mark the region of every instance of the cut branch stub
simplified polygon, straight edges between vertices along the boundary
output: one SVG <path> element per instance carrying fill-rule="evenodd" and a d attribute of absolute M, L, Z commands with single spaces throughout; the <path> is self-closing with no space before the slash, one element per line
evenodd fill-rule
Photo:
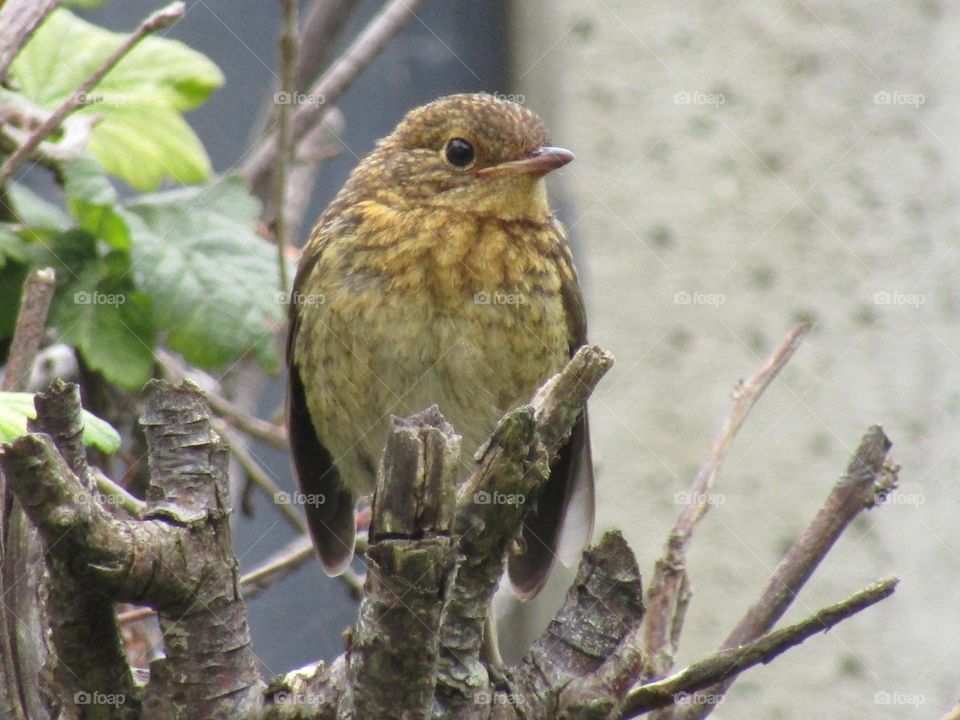
<path fill-rule="evenodd" d="M 161 381 L 151 381 L 146 388 L 146 409 L 142 421 L 147 439 L 151 482 L 147 494 L 148 510 L 144 517 L 164 521 L 180 537 L 158 561 L 164 574 L 176 583 L 181 592 L 156 608 L 164 638 L 165 658 L 152 662 L 150 681 L 144 697 L 144 713 L 154 717 L 177 718 L 243 716 L 258 707 L 261 701 L 261 683 L 251 646 L 246 610 L 239 591 L 238 563 L 234 555 L 228 519 L 227 452 L 211 428 L 207 407 L 199 390 L 189 381 L 175 387 Z"/>
<path fill-rule="evenodd" d="M 163 381 L 151 380 L 145 387 L 145 411 L 140 423 L 144 430 L 148 446 L 148 462 L 151 480 L 147 493 L 150 517 L 167 517 L 186 524 L 203 521 L 212 507 L 227 513 L 229 495 L 221 471 L 222 459 L 214 458 L 225 450 L 211 427 L 206 404 L 198 387 L 188 380 L 176 386 Z"/>
<path fill-rule="evenodd" d="M 436 629 L 440 619 L 443 592 L 454 561 L 450 531 L 452 523 L 455 483 L 460 457 L 460 439 L 435 406 L 404 419 L 392 418 L 390 431 L 379 474 L 367 553 L 367 581 L 349 656 L 347 704 L 357 718 L 427 718 L 431 706 L 439 645 Z"/>
<path fill-rule="evenodd" d="M 87 472 L 87 462 L 82 439 L 83 419 L 78 386 L 55 381 L 47 392 L 35 395 L 36 419 L 29 422 L 30 433 L 19 438 L 9 446 L 3 462 L 15 494 L 46 546 L 45 560 L 49 572 L 45 608 L 57 659 L 51 675 L 57 687 L 50 691 L 68 703 L 80 693 L 96 694 L 123 699 L 117 705 L 117 718 L 135 713 L 136 695 L 114 614 L 110 587 L 99 580 L 117 569 L 116 558 L 124 555 L 123 534 L 114 531 L 120 526 L 100 504 Z"/>
<path fill-rule="evenodd" d="M 87 459 L 83 441 L 84 424 L 80 396 L 79 385 L 71 383 L 67 384 L 58 378 L 53 381 L 45 392 L 38 393 L 33 397 L 37 414 L 36 418 L 27 422 L 30 432 L 43 433 L 51 436 L 57 448 L 72 471 L 86 488 L 93 489 L 93 480 L 87 477 Z"/>
<path fill-rule="evenodd" d="M 449 534 L 452 523 L 457 475 L 459 464 L 461 442 L 451 425 L 444 419 L 437 405 L 407 418 L 391 417 L 391 426 L 377 484 L 369 538 L 374 542 L 378 537 L 401 536 L 414 536 L 419 533 Z"/>
<path fill-rule="evenodd" d="M 636 651 L 637 635 L 644 611 L 641 579 L 635 557 L 621 534 L 615 530 L 606 534 L 598 544 L 585 552 L 574 583 L 569 590 L 564 603 L 541 638 L 532 646 L 515 671 L 511 691 L 528 706 L 538 705 L 548 710 L 534 716 L 541 717 L 558 717 L 561 710 L 558 693 L 576 680 L 577 686 L 564 693 L 563 704 L 567 710 L 592 708 L 594 713 L 603 708 L 608 713 L 617 706 L 640 669 L 641 659 Z M 609 657 L 612 664 L 598 672 Z M 588 714 L 588 718 L 605 715 Z"/>

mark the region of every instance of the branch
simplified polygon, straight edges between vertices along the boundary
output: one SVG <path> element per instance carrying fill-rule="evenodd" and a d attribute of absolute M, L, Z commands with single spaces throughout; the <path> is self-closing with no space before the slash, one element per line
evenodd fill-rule
<path fill-rule="evenodd" d="M 653 579 L 648 590 L 644 645 L 649 665 L 645 676 L 654 677 L 668 671 L 672 664 L 689 596 L 688 581 L 685 568 L 687 551 L 695 528 L 710 507 L 709 494 L 715 478 L 736 435 L 750 411 L 765 390 L 792 356 L 811 328 L 807 322 L 792 329 L 773 353 L 749 379 L 738 386 L 732 407 L 724 419 L 694 480 L 690 492 L 691 502 L 683 507 L 670 533 L 661 558 L 656 563 Z"/>
<path fill-rule="evenodd" d="M 310 202 L 317 177 L 317 172 L 324 162 L 342 153 L 345 147 L 340 139 L 344 130 L 344 118 L 338 109 L 332 108 L 326 115 L 321 123 L 309 131 L 297 145 L 291 170 L 285 212 L 289 238 L 296 238 L 300 236 L 302 223 Z"/>
<path fill-rule="evenodd" d="M 308 96 L 315 101 L 298 105 L 292 120 L 292 142 L 297 145 L 312 127 L 316 126 L 336 103 L 359 75 L 386 46 L 408 20 L 422 0 L 390 0 L 388 4 L 375 16 L 342 56 L 337 60 L 311 88 Z M 263 138 L 245 166 L 243 173 L 252 189 L 258 187 L 269 174 L 276 161 L 278 146 L 276 138 L 272 135 Z"/>
<path fill-rule="evenodd" d="M 75 538 L 48 531 L 53 527 L 62 527 L 62 517 L 55 521 L 45 516 L 49 597 L 47 605 L 51 633 L 57 656 L 55 671 L 61 697 L 71 698 L 80 693 L 122 696 L 135 706 L 139 697 L 124 652 L 122 639 L 114 617 L 113 602 L 109 590 L 102 582 L 90 582 L 89 576 L 75 570 L 77 561 L 105 562 L 101 556 L 92 557 L 74 545 Z M 46 468 L 60 476 L 53 482 L 65 498 L 43 509 L 68 513 L 72 503 L 85 501 L 92 504 L 102 502 L 94 475 L 89 468 L 83 439 L 84 423 L 79 386 L 55 379 L 46 391 L 35 395 L 36 419 L 28 422 L 28 428 L 35 437 L 52 439 L 57 453 Z M 18 495 L 32 521 L 42 530 L 36 505 L 30 507 L 21 489 Z M 80 508 L 73 520 L 88 515 Z M 65 462 L 66 467 L 57 467 L 58 462 Z M 72 480 L 77 486 L 67 487 Z M 98 517 L 94 511 L 88 517 Z"/>
<path fill-rule="evenodd" d="M 516 668 L 510 690 L 529 715 L 535 717 L 609 717 L 642 671 L 643 659 L 639 649 L 638 635 L 644 611 L 642 586 L 636 559 L 620 532 L 614 531 L 606 534 L 598 544 L 584 552 L 574 583 L 568 592 L 564 603 L 544 633 L 531 648 Z"/>
<path fill-rule="evenodd" d="M 295 86 L 298 91 L 305 92 L 320 73 L 327 68 L 332 58 L 336 42 L 358 5 L 354 0 L 313 0 L 311 7 L 308 11 L 300 33 Z"/>
<path fill-rule="evenodd" d="M 58 129 L 67 116 L 80 106 L 84 97 L 97 85 L 110 70 L 144 38 L 157 31 L 171 25 L 186 13 L 184 2 L 179 0 L 155 12 L 145 19 L 135 31 L 123 41 L 119 47 L 62 103 L 0 167 L 0 185 L 4 184 L 42 141 Z"/>
<path fill-rule="evenodd" d="M 826 632 L 838 623 L 892 595 L 898 582 L 897 578 L 885 578 L 865 588 L 849 598 L 821 610 L 803 621 L 763 636 L 747 645 L 723 650 L 666 678 L 637 687 L 630 691 L 623 706 L 620 717 L 635 717 L 648 711 L 690 701 L 690 693 L 710 686 L 717 682 L 737 675 L 747 669 L 761 663 L 768 663 L 783 652 L 820 632 Z M 707 697 L 715 703 L 717 698 Z"/>
<path fill-rule="evenodd" d="M 256 659 L 251 650 L 245 607 L 238 593 L 237 562 L 231 547 L 226 480 L 226 452 L 212 431 L 202 398 L 193 386 L 170 387 L 152 380 L 147 386 L 146 412 L 142 422 L 147 440 L 151 482 L 144 519 L 121 519 L 108 512 L 94 490 L 72 471 L 46 434 L 26 434 L 4 448 L 0 465 L 49 550 L 53 588 L 70 581 L 104 594 L 99 610 L 110 615 L 101 625 L 69 628 L 74 634 L 91 633 L 95 645 L 106 628 L 108 637 L 117 630 L 111 602 L 145 602 L 157 610 L 164 639 L 165 658 L 152 662 L 149 683 L 143 691 L 144 715 L 177 719 L 196 717 L 240 717 L 260 705 L 261 691 Z M 126 691 L 114 668 L 92 665 L 93 678 L 81 674 L 82 691 L 113 693 Z M 58 642 L 58 659 L 71 657 Z M 113 685 L 102 690 L 96 679 Z M 136 704 L 139 698 L 130 691 L 129 701 Z"/>
<path fill-rule="evenodd" d="M 48 645 L 47 627 L 49 623 L 43 600 L 47 590 L 41 547 L 36 533 L 29 525 L 11 487 L 11 477 L 0 472 L 0 599 L 0 674 L 0 715 L 20 720 L 41 715 L 46 704 L 44 698 L 48 690 L 41 674 L 52 652 Z M 1 389 L 12 391 L 25 389 L 42 338 L 55 283 L 54 270 L 48 268 L 31 272 L 24 285 L 17 322 Z"/>
<path fill-rule="evenodd" d="M 277 141 L 278 150 L 273 167 L 273 199 L 274 215 L 272 221 L 272 230 L 277 245 L 279 276 L 279 289 L 281 293 L 287 293 L 289 286 L 286 258 L 286 249 L 288 245 L 286 218 L 286 194 L 288 167 L 292 155 L 289 134 L 289 113 L 290 103 L 279 102 L 277 110 Z M 283 97 L 292 98 L 295 90 L 294 83 L 297 49 L 297 33 L 298 15 L 297 0 L 279 0 L 282 9 L 283 25 L 279 43 L 281 74 L 280 92 Z"/>
<path fill-rule="evenodd" d="M 757 600 L 722 644 L 721 651 L 746 644 L 768 631 L 786 611 L 800 590 L 846 528 L 861 512 L 874 506 L 878 499 L 897 486 L 897 467 L 886 460 L 891 444 L 879 426 L 873 426 L 866 433 L 843 474 L 811 523 L 783 558 Z M 686 720 L 705 718 L 712 706 L 693 703 L 678 716 Z M 709 690 L 712 695 L 721 697 L 732 684 L 733 677 Z"/>
<path fill-rule="evenodd" d="M 430 715 L 440 635 L 434 630 L 440 622 L 443 592 L 454 563 L 451 534 L 455 488 L 460 456 L 460 439 L 435 407 L 404 419 L 393 418 L 375 494 L 369 546 L 366 555 L 368 569 L 364 595 L 348 655 L 348 680 L 353 713 L 357 718 L 425 718 Z"/>
<path fill-rule="evenodd" d="M 211 420 L 214 429 L 228 442 L 230 452 L 237 460 L 244 471 L 253 483 L 279 508 L 281 512 L 302 535 L 308 532 L 305 516 L 291 503 L 282 501 L 285 494 L 248 450 L 245 444 L 227 424 L 218 418 Z"/>
<path fill-rule="evenodd" d="M 255 596 L 289 574 L 293 570 L 315 558 L 315 551 L 309 536 L 298 536 L 272 557 L 240 578 L 240 586 L 244 600 L 248 600 Z M 117 620 L 121 625 L 151 617 L 155 614 L 153 609 L 148 607 L 140 607 L 117 614 Z M 357 596 L 362 592 L 362 583 L 352 578 Z"/>
<path fill-rule="evenodd" d="M 32 272 L 27 278 L 24 284 L 16 327 L 8 355 L 8 360 L 3 378 L 2 389 L 6 391 L 25 390 L 28 384 L 33 364 L 42 340 L 50 305 L 56 286 L 55 271 L 51 268 L 43 268 Z"/>
<path fill-rule="evenodd" d="M 597 346 L 585 346 L 580 349 L 563 370 L 538 390 L 531 403 L 514 410 L 502 419 L 487 445 L 473 472 L 458 492 L 455 526 L 457 569 L 448 587 L 439 629 L 441 652 L 437 676 L 437 705 L 451 717 L 474 705 L 475 694 L 488 688 L 487 671 L 479 659 L 488 607 L 503 572 L 507 547 L 519 527 L 526 509 L 525 500 L 534 498 L 549 470 L 548 462 L 581 414 L 589 394 L 613 363 L 613 357 Z M 516 502 L 504 504 L 483 502 L 494 493 L 515 498 Z"/>
<path fill-rule="evenodd" d="M 59 4 L 60 0 L 8 0 L 4 3 L 0 3 L 0 83 L 5 79 L 8 68 L 21 49 L 27 42 L 35 30 L 42 22 Z"/>

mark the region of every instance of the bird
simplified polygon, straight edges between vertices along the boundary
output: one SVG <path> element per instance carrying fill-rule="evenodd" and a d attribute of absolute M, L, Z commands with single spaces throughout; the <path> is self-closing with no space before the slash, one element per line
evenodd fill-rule
<path fill-rule="evenodd" d="M 301 253 L 289 302 L 287 423 L 294 469 L 304 498 L 309 529 L 325 572 L 337 576 L 349 566 L 354 555 L 356 501 L 373 492 L 391 415 L 406 415 L 436 405 L 462 438 L 463 462 L 466 466 L 506 412 L 529 400 L 539 385 L 559 371 L 586 340 L 586 315 L 577 272 L 564 230 L 549 205 L 544 176 L 574 160 L 571 151 L 551 146 L 542 119 L 527 107 L 490 93 L 448 95 L 410 111 L 356 168 L 318 220 Z M 550 467 L 547 481 L 527 514 L 506 564 L 515 595 L 524 600 L 537 596 L 551 573 L 566 516 L 578 550 L 590 538 L 594 512 L 594 485 L 586 407 Z"/>

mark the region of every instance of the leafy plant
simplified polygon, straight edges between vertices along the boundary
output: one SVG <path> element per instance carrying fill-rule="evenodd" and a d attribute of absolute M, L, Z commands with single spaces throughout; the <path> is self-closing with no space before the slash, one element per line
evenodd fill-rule
<path fill-rule="evenodd" d="M 0 223 L 0 340 L 13 332 L 19 286 L 30 268 L 52 266 L 57 272 L 58 286 L 49 318 L 63 340 L 77 349 L 87 365 L 121 387 L 136 390 L 150 377 L 158 338 L 194 364 L 211 369 L 229 364 L 250 352 L 267 371 L 277 371 L 279 360 L 274 334 L 281 324 L 284 307 L 275 289 L 277 252 L 254 231 L 261 206 L 238 177 L 210 177 L 210 159 L 180 113 L 200 105 L 224 80 L 218 68 L 207 57 L 173 40 L 147 37 L 108 73 L 77 114 L 98 115 L 85 153 L 55 165 L 66 209 L 47 202 L 17 183 L 10 184 L 7 197 L 14 221 Z M 14 91 L 0 91 L 0 102 L 44 112 L 54 109 L 118 46 L 122 37 L 92 25 L 60 9 L 45 21 L 11 66 Z M 109 176 L 114 175 L 138 189 L 155 190 L 164 178 L 189 185 L 123 199 Z"/>
<path fill-rule="evenodd" d="M 34 419 L 36 415 L 32 393 L 0 392 L 0 443 L 7 443 L 27 432 L 27 419 Z M 113 427 L 91 413 L 84 411 L 84 423 L 83 440 L 86 445 L 95 447 L 104 453 L 113 454 L 120 448 L 121 438 Z"/>

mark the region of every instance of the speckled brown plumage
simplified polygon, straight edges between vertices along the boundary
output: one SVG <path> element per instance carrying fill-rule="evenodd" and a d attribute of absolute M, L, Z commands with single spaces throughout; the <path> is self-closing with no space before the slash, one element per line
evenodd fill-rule
<path fill-rule="evenodd" d="M 524 107 L 486 95 L 455 95 L 411 111 L 359 166 L 318 222 L 304 250 L 295 281 L 288 346 L 290 435 L 298 477 L 304 494 L 324 495 L 323 504 L 306 505 L 312 533 L 327 572 L 341 572 L 353 556 L 354 498 L 372 491 L 390 415 L 406 415 L 436 403 L 463 438 L 465 465 L 505 412 L 524 401 L 586 341 L 585 317 L 575 269 L 563 233 L 548 204 L 543 175 L 573 158 L 566 151 L 550 149 L 542 121 Z M 571 494 L 579 486 L 580 514 L 592 518 L 592 480 L 585 415 L 551 470 L 551 478 L 525 525 L 526 554 L 510 557 L 510 575 L 521 596 L 535 595 L 546 579 Z M 451 161 L 449 144 L 456 137 L 472 150 L 470 163 L 460 168 Z"/>

